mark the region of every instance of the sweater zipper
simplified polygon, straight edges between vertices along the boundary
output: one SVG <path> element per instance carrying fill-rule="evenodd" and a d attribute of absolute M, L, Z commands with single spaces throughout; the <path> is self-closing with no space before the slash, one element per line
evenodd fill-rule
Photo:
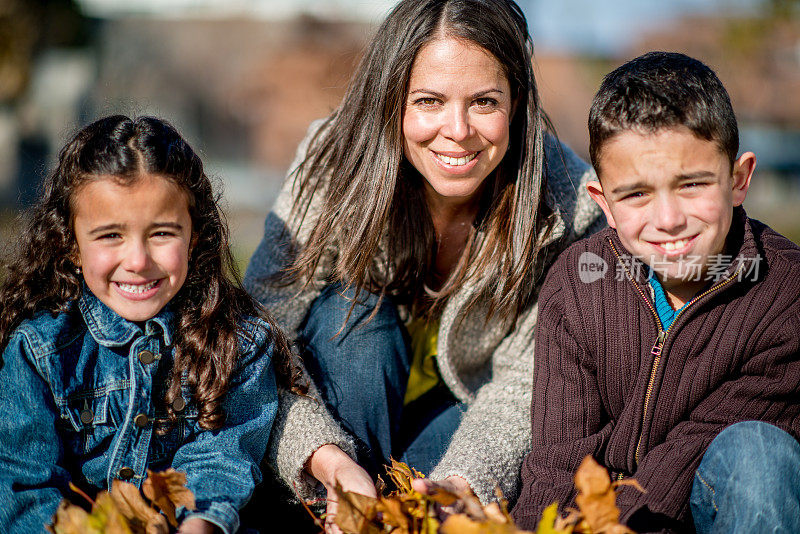
<path fill-rule="evenodd" d="M 608 240 L 618 260 L 624 267 L 628 276 L 654 316 L 658 330 L 657 338 L 650 352 L 654 357 L 645 397 L 640 434 L 635 451 L 635 465 L 639 464 L 640 451 L 647 415 L 649 403 L 654 385 L 656 375 L 662 354 L 662 350 L 669 333 L 680 316 L 690 307 L 703 297 L 724 287 L 736 279 L 743 268 L 743 264 L 728 278 L 721 283 L 712 287 L 691 299 L 677 314 L 665 332 L 657 312 L 634 279 L 628 268 L 621 259 L 613 242 L 609 238 Z"/>

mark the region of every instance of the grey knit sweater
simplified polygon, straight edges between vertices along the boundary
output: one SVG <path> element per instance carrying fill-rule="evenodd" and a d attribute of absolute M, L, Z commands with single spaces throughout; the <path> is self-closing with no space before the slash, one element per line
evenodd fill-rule
<path fill-rule="evenodd" d="M 463 477 L 483 502 L 493 499 L 496 486 L 510 499 L 515 499 L 518 492 L 520 465 L 531 444 L 530 409 L 532 393 L 534 342 L 537 308 L 535 304 L 521 315 L 513 329 L 496 319 L 485 325 L 486 310 L 476 306 L 462 321 L 458 321 L 474 292 L 474 287 L 464 286 L 449 299 L 440 321 L 437 362 L 442 379 L 456 398 L 467 404 L 468 408 L 442 460 L 430 475 L 433 480 L 455 475 Z M 324 287 L 331 264 L 330 256 L 321 262 L 313 282 L 303 289 L 299 286 L 279 287 L 269 283 L 269 277 L 283 268 L 288 260 L 287 236 L 296 240 L 293 246 L 301 246 L 306 242 L 321 207 L 325 193 L 323 186 L 317 189 L 302 227 L 291 212 L 297 189 L 293 178 L 288 178 L 273 209 L 266 219 L 264 236 L 248 267 L 244 282 L 249 292 L 271 311 L 291 339 L 295 337 L 313 301 Z M 316 482 L 303 472 L 303 467 L 312 453 L 324 444 L 333 443 L 355 458 L 353 442 L 328 413 L 322 402 L 282 392 L 279 412 L 275 421 L 268 458 L 282 479 L 295 489 L 300 498 L 315 496 Z M 586 192 L 585 183 L 595 177 L 594 172 L 568 148 L 549 138 L 546 144 L 547 172 L 546 202 L 556 215 L 557 223 L 547 239 L 549 260 L 579 237 L 603 226 L 599 210 Z M 292 170 L 303 160 L 311 134 L 319 125 L 315 123 L 300 146 Z"/>

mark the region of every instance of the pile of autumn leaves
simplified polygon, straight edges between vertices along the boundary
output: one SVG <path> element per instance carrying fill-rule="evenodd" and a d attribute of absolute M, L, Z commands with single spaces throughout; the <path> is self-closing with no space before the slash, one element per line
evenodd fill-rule
<path fill-rule="evenodd" d="M 337 489 L 339 501 L 335 522 L 345 534 L 599 534 L 634 534 L 631 530 L 619 523 L 619 511 L 615 503 L 617 486 L 625 484 L 642 488 L 633 480 L 611 482 L 607 471 L 588 455 L 575 473 L 575 485 L 578 491 L 576 502 L 579 507 L 564 518 L 558 515 L 558 504 L 554 503 L 545 510 L 534 533 L 517 529 L 503 500 L 484 506 L 472 495 L 458 495 L 442 491 L 430 496 L 419 493 L 411 487 L 411 480 L 423 476 L 403 463 L 393 462 L 387 473 L 397 489 L 384 496 L 385 488 L 381 487 L 377 499 Z M 321 528 L 322 520 L 315 520 Z"/>
<path fill-rule="evenodd" d="M 195 501 L 193 493 L 185 487 L 186 479 L 185 474 L 172 469 L 162 472 L 153 472 L 148 470 L 148 476 L 143 482 L 141 491 L 132 484 L 118 480 L 114 480 L 111 492 L 101 491 L 94 501 L 71 483 L 70 488 L 92 504 L 91 513 L 66 500 L 62 501 L 53 519 L 53 523 L 47 530 L 54 534 L 169 534 L 170 526 L 177 528 L 176 508 L 183 506 L 190 510 L 195 510 Z"/>
<path fill-rule="evenodd" d="M 630 484 L 640 488 L 634 480 L 611 482 L 608 472 L 587 455 L 575 475 L 575 485 L 578 490 L 576 501 L 578 508 L 565 517 L 559 516 L 557 502 L 545 510 L 535 533 L 517 530 L 503 500 L 484 506 L 472 495 L 458 495 L 441 490 L 432 495 L 423 495 L 412 488 L 411 481 L 424 475 L 404 464 L 393 461 L 388 473 L 395 490 L 387 492 L 383 482 L 379 481 L 379 495 L 377 499 L 337 489 L 339 501 L 335 522 L 345 534 L 633 534 L 631 530 L 620 524 L 615 490 L 619 485 Z M 94 501 L 72 484 L 72 489 L 92 505 L 90 513 L 64 499 L 60 505 L 48 530 L 54 534 L 167 534 L 177 526 L 176 509 L 182 506 L 190 510 L 196 509 L 194 495 L 186 486 L 186 474 L 170 469 L 163 472 L 149 471 L 140 491 L 132 484 L 115 479 L 111 492 L 101 491 Z M 315 517 L 315 521 L 322 530 L 323 521 Z"/>

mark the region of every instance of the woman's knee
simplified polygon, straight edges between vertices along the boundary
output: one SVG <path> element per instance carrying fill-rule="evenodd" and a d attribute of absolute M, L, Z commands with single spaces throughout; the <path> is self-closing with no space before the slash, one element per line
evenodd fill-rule
<path fill-rule="evenodd" d="M 406 332 L 395 307 L 389 299 L 381 299 L 376 295 L 363 292 L 356 297 L 353 290 L 343 291 L 339 284 L 327 287 L 314 302 L 301 332 L 301 337 L 306 346 L 306 364 L 316 382 L 333 382 L 359 383 L 361 388 L 384 388 L 387 381 L 395 387 L 403 387 L 408 378 L 408 358 Z"/>
<path fill-rule="evenodd" d="M 320 342 L 328 342 L 336 346 L 348 345 L 367 341 L 373 346 L 385 343 L 396 343 L 398 335 L 402 336 L 402 323 L 394 305 L 389 298 L 380 299 L 378 295 L 362 291 L 357 296 L 354 289 L 345 289 L 339 284 L 331 284 L 313 302 L 303 328 L 304 337 L 314 339 Z"/>

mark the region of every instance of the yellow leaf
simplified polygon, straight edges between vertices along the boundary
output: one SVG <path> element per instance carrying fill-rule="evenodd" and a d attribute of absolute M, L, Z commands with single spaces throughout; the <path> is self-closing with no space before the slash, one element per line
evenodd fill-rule
<path fill-rule="evenodd" d="M 423 519 L 421 534 L 437 534 L 439 527 L 440 523 L 436 518 L 431 515 L 426 515 Z"/>
<path fill-rule="evenodd" d="M 558 512 L 558 503 L 554 502 L 545 509 L 535 531 L 536 534 L 572 534 L 572 527 L 569 525 L 562 525 L 560 519 Z"/>
<path fill-rule="evenodd" d="M 106 534 L 132 534 L 131 528 L 111 497 L 108 492 L 101 492 L 97 498 L 88 519 L 89 525 L 99 532 Z"/>
<path fill-rule="evenodd" d="M 161 472 L 155 472 L 148 470 L 148 476 L 142 484 L 144 495 L 152 502 L 162 510 L 172 527 L 177 527 L 176 508 L 182 506 L 190 510 L 195 510 L 195 501 L 193 493 L 186 487 L 186 475 L 171 468 Z"/>

